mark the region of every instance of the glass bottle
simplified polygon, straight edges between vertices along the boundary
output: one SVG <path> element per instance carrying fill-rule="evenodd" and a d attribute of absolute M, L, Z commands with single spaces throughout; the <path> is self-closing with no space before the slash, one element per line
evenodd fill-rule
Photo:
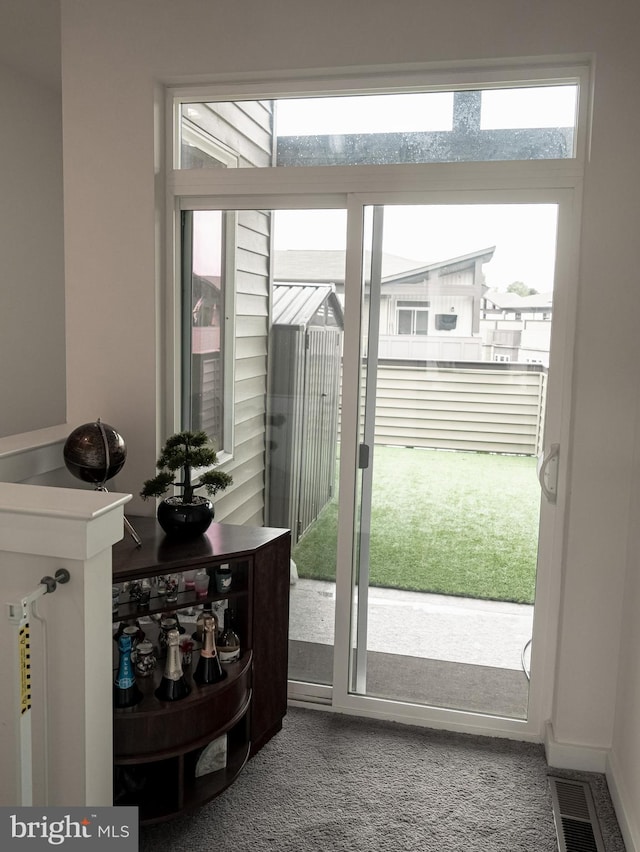
<path fill-rule="evenodd" d="M 214 629 L 215 629 L 214 620 L 210 614 L 204 617 L 203 628 L 203 645 L 193 678 L 197 683 L 206 684 L 215 683 L 223 679 L 224 675 L 216 649 Z"/>
<path fill-rule="evenodd" d="M 224 627 L 221 635 L 218 641 L 218 652 L 221 663 L 225 664 L 237 661 L 240 657 L 240 639 L 233 626 L 233 619 L 234 615 L 232 610 L 227 608 L 224 613 Z"/>
<path fill-rule="evenodd" d="M 117 643 L 127 627 L 131 626 L 135 626 L 136 629 L 135 640 L 132 636 L 132 641 L 137 642 L 143 641 L 145 638 L 145 632 L 143 631 L 137 618 L 135 619 L 129 619 L 120 622 L 118 628 L 113 637 L 116 642 Z"/>
<path fill-rule="evenodd" d="M 154 693 L 159 700 L 168 701 L 178 700 L 187 697 L 191 690 L 185 678 L 182 668 L 179 646 L 180 636 L 178 630 L 174 628 L 167 632 L 167 655 L 164 673 L 160 684 Z"/>
<path fill-rule="evenodd" d="M 175 623 L 176 628 L 181 635 L 185 633 L 185 628 L 181 625 L 177 610 L 173 609 L 166 611 L 161 618 L 161 623 L 164 618 L 170 618 L 175 619 L 176 625 Z"/>
<path fill-rule="evenodd" d="M 138 628 L 134 625 L 127 625 L 123 630 L 121 635 L 128 636 L 130 640 L 131 646 L 131 656 L 132 662 L 136 663 L 135 662 L 137 645 L 139 644 L 138 632 Z"/>
<path fill-rule="evenodd" d="M 171 629 L 176 629 L 180 635 L 185 634 L 185 629 L 180 622 L 176 610 L 170 610 L 160 615 L 158 638 L 158 648 L 159 656 L 164 657 L 166 653 L 167 645 L 166 636 Z"/>
<path fill-rule="evenodd" d="M 232 587 L 232 572 L 229 564 L 225 563 L 216 567 L 215 572 L 216 588 L 219 593 L 226 593 L 230 591 Z"/>
<path fill-rule="evenodd" d="M 118 640 L 119 656 L 119 663 L 114 685 L 114 706 L 118 708 L 130 707 L 138 703 L 142 698 L 142 694 L 136 683 L 131 656 L 131 639 L 130 635 L 122 634 Z"/>
<path fill-rule="evenodd" d="M 153 645 L 149 640 L 144 640 L 137 645 L 134 665 L 136 674 L 142 677 L 148 677 L 152 675 L 156 662 Z"/>
<path fill-rule="evenodd" d="M 168 645 L 168 635 L 171 630 L 177 630 L 177 622 L 175 618 L 162 615 L 160 623 L 160 628 L 158 636 L 158 641 L 159 655 L 162 657 L 166 656 Z"/>
<path fill-rule="evenodd" d="M 198 648 L 202 646 L 203 642 L 203 627 L 205 617 L 210 616 L 214 619 L 214 641 L 219 629 L 218 619 L 215 613 L 213 612 L 212 603 L 209 602 L 204 604 L 202 609 L 197 618 L 196 623 L 196 629 L 192 635 L 192 638 L 196 644 L 195 647 Z"/>

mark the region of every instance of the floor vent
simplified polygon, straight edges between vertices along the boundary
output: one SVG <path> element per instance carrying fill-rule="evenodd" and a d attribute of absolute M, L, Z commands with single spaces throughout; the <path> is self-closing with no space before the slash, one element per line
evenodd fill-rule
<path fill-rule="evenodd" d="M 558 840 L 559 852 L 605 852 L 591 791 L 586 783 L 550 776 L 549 781 L 551 790 L 553 811 Z"/>

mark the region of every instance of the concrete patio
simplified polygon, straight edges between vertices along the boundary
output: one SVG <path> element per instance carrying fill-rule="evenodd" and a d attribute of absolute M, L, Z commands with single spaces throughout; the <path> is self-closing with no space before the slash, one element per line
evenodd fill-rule
<path fill-rule="evenodd" d="M 533 606 L 370 587 L 368 613 L 368 693 L 431 704 L 519 718 L 525 718 L 528 688 L 523 665 L 529 667 L 529 641 L 532 634 Z M 335 583 L 300 579 L 291 585 L 290 634 L 290 677 L 311 682 L 330 683 L 334 627 Z M 391 636 L 401 636 L 401 652 L 390 648 Z"/>

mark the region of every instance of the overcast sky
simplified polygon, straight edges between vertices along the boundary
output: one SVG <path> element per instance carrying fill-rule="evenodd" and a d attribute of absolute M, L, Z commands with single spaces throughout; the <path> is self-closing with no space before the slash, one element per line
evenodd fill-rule
<path fill-rule="evenodd" d="M 487 285 L 504 291 L 513 281 L 521 281 L 540 292 L 552 290 L 555 258 L 557 211 L 556 205 L 510 205 L 495 205 L 387 206 L 384 213 L 383 251 L 417 261 L 417 265 L 439 261 L 495 246 L 493 260 L 483 267 Z M 346 211 L 298 211 L 280 211 L 276 214 L 275 249 L 345 249 Z"/>

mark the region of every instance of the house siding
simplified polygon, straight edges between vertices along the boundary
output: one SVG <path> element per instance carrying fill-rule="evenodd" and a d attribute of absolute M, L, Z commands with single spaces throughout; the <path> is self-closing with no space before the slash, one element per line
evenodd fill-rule
<path fill-rule="evenodd" d="M 259 525 L 264 523 L 265 435 L 267 377 L 267 341 L 270 306 L 270 261 L 271 217 L 269 212 L 249 210 L 237 212 L 235 248 L 235 333 L 233 445 L 233 459 L 223 468 L 233 476 L 233 486 L 216 498 L 216 520 L 230 523 Z M 252 102 L 241 105 L 225 103 L 208 108 L 208 132 L 238 154 L 239 166 L 265 166 L 271 162 L 271 108 L 269 102 Z"/>
<path fill-rule="evenodd" d="M 483 364 L 446 368 L 388 362 L 379 362 L 376 392 L 376 444 L 409 446 L 475 452 L 487 452 L 538 455 L 542 447 L 546 370 L 508 369 L 487 368 Z M 362 395 L 364 400 L 365 387 L 363 379 Z"/>

